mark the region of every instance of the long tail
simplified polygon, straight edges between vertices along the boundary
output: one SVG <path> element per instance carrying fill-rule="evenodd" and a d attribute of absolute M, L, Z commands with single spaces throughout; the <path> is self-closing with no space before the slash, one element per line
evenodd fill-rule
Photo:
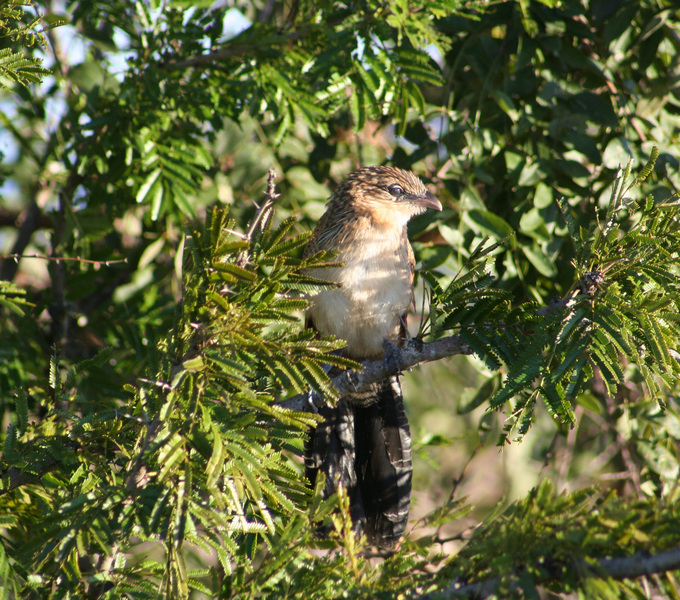
<path fill-rule="evenodd" d="M 318 471 L 326 473 L 326 496 L 333 494 L 340 483 L 347 490 L 350 500 L 351 514 L 356 530 L 365 533 L 369 542 L 384 547 L 393 547 L 405 531 L 409 513 L 412 477 L 411 436 L 398 377 L 394 376 L 375 385 L 367 392 L 342 398 L 334 408 L 325 407 L 320 410 L 326 419 L 311 433 L 305 449 L 307 476 L 314 485 Z"/>

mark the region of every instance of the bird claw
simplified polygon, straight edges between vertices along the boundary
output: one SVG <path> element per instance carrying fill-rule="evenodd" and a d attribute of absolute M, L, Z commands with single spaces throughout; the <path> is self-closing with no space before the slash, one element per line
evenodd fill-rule
<path fill-rule="evenodd" d="M 309 388 L 306 400 L 311 412 L 318 414 L 319 412 L 317 405 L 316 394 L 313 389 Z"/>
<path fill-rule="evenodd" d="M 407 326 L 406 321 L 402 315 L 399 316 L 399 317 L 402 328 L 402 334 L 405 334 L 404 335 L 403 339 L 408 343 L 412 343 L 413 339 L 409 331 Z"/>

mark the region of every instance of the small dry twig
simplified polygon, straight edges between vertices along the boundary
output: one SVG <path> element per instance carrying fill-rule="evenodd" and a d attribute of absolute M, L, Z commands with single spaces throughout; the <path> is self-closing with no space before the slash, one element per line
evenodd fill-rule
<path fill-rule="evenodd" d="M 96 265 L 96 267 L 107 266 L 118 263 L 128 263 L 128 258 L 109 260 L 94 260 L 75 257 L 66 257 L 54 256 L 17 254 L 0 255 L 0 259 L 8 259 L 13 260 L 17 263 L 22 259 L 39 259 L 51 261 L 55 261 L 57 264 L 63 261 L 68 261 L 77 262 Z"/>
<path fill-rule="evenodd" d="M 268 173 L 267 182 L 267 189 L 265 193 L 265 201 L 258 209 L 250 224 L 246 233 L 240 237 L 246 241 L 251 242 L 257 230 L 264 231 L 271 217 L 275 200 L 279 198 L 280 194 L 276 190 L 275 177 L 276 179 L 276 173 L 274 169 L 270 168 Z M 237 265 L 242 266 L 248 263 L 250 259 L 249 249 L 246 249 L 240 252 L 236 260 Z"/>

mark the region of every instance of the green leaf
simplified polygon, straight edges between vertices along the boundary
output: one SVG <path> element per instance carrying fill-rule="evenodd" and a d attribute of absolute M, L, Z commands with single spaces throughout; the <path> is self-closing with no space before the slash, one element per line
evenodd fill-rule
<path fill-rule="evenodd" d="M 465 213 L 465 218 L 470 221 L 472 227 L 477 228 L 483 233 L 494 237 L 500 240 L 507 238 L 513 235 L 514 231 L 511 226 L 500 217 L 488 211 L 474 209 Z"/>
<path fill-rule="evenodd" d="M 136 195 L 136 199 L 137 203 L 142 203 L 147 200 L 148 197 L 153 198 L 155 193 L 152 193 L 152 189 L 159 188 L 158 181 L 162 172 L 161 168 L 158 168 L 148 174 L 144 181 L 139 188 Z"/>
<path fill-rule="evenodd" d="M 534 267 L 543 275 L 551 278 L 557 276 L 557 270 L 554 263 L 544 252 L 540 247 L 535 246 L 531 247 L 527 245 L 522 245 L 521 249 L 523 253 Z"/>

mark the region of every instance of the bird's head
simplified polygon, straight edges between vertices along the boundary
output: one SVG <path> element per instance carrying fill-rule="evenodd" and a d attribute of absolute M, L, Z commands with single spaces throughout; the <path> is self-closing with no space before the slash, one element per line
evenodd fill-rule
<path fill-rule="evenodd" d="M 372 166 L 362 168 L 349 175 L 335 191 L 331 199 L 347 203 L 347 208 L 357 212 L 369 214 L 374 222 L 379 225 L 403 226 L 413 217 L 428 209 L 443 210 L 440 201 L 427 189 L 419 178 L 411 172 L 388 166 Z"/>

